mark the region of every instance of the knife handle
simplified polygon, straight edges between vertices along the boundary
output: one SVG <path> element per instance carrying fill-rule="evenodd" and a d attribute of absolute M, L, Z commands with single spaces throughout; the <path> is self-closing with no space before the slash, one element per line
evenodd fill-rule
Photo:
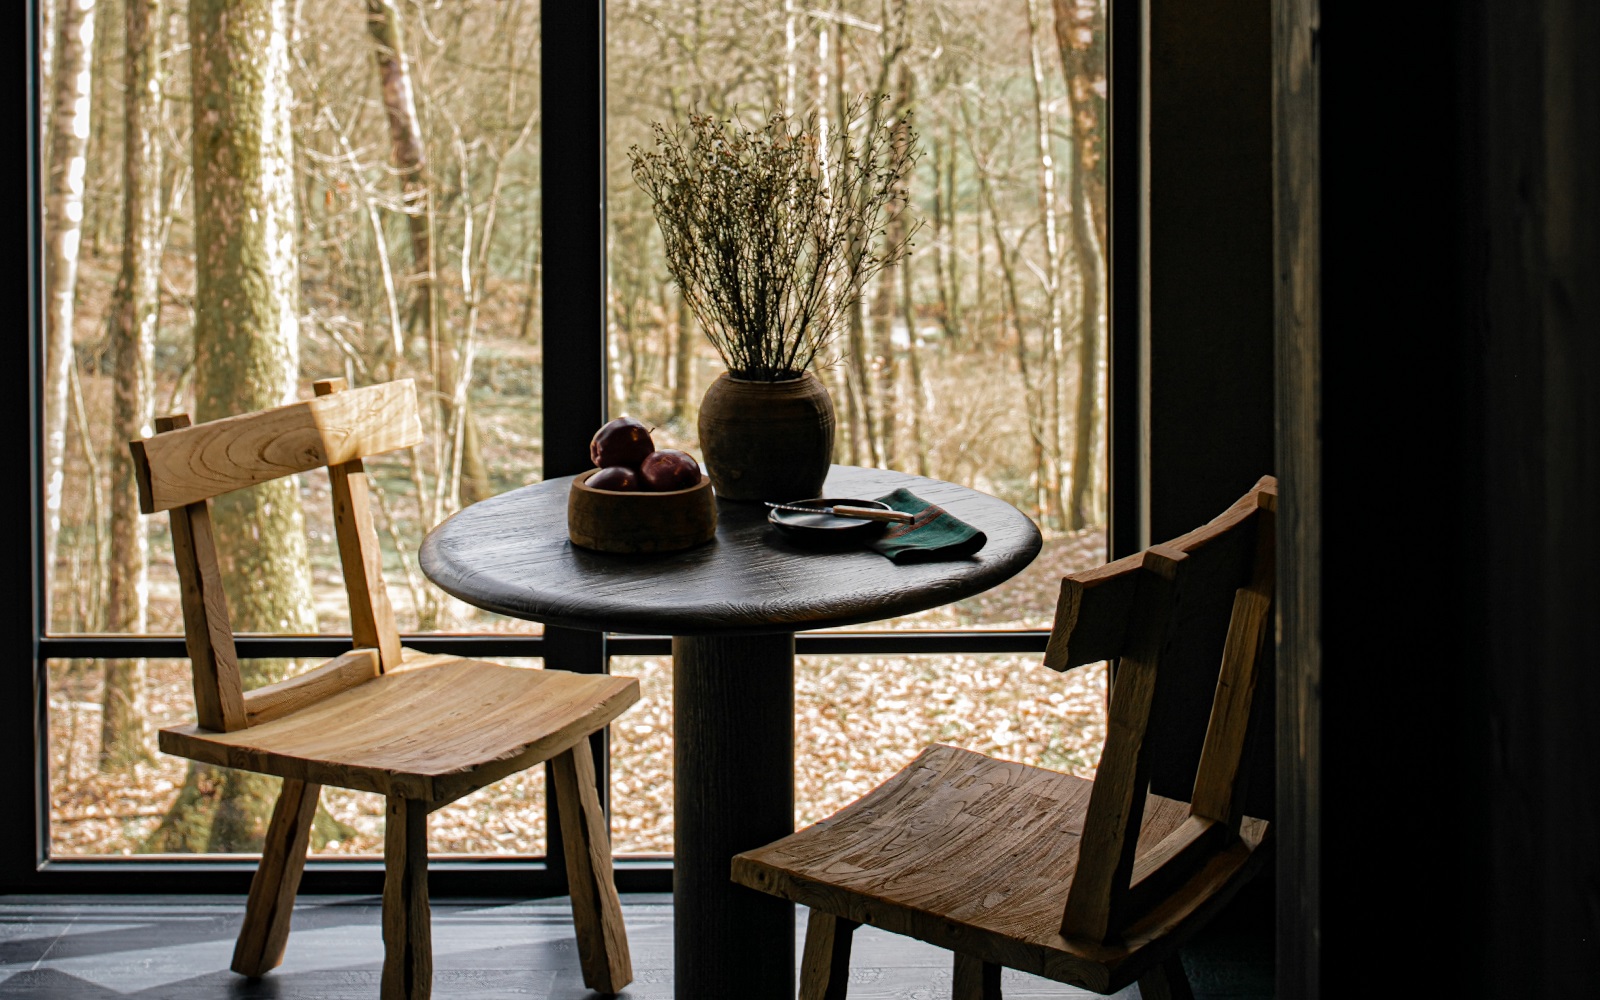
<path fill-rule="evenodd" d="M 835 505 L 832 509 L 832 513 L 836 516 L 857 518 L 875 521 L 884 521 L 900 523 L 911 523 L 914 519 L 914 515 L 901 511 L 841 505 Z"/>

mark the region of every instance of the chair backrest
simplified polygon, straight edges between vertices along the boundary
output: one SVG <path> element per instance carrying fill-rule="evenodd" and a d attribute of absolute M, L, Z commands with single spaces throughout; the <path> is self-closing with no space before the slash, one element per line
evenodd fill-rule
<path fill-rule="evenodd" d="M 1256 682 L 1271 626 L 1274 589 L 1276 481 L 1265 476 L 1242 498 L 1209 524 L 1147 551 L 1065 578 L 1044 664 L 1058 670 L 1108 659 L 1116 662 L 1105 745 L 1093 787 L 1061 929 L 1064 936 L 1104 941 L 1154 906 L 1196 872 L 1206 859 L 1238 838 L 1246 769 L 1242 765 Z M 1176 645 L 1187 640 L 1186 626 L 1219 597 L 1232 602 L 1187 821 L 1134 862 L 1150 777 L 1149 730 L 1162 662 L 1177 659 Z"/>
<path fill-rule="evenodd" d="M 343 378 L 315 382 L 316 399 L 193 425 L 185 413 L 156 419 L 156 435 L 130 443 L 143 513 L 169 511 L 199 726 L 215 731 L 234 731 L 278 714 L 299 695 L 345 685 L 362 670 L 387 670 L 401 663 L 400 641 L 382 575 L 381 553 L 369 506 L 369 491 L 361 458 L 415 445 L 423 440 L 414 382 L 408 379 L 349 391 Z M 323 466 L 329 468 L 336 536 L 350 608 L 354 647 L 375 652 L 371 657 L 343 657 L 319 669 L 317 678 L 298 682 L 292 689 L 244 693 L 211 525 L 209 502 L 215 496 Z"/>

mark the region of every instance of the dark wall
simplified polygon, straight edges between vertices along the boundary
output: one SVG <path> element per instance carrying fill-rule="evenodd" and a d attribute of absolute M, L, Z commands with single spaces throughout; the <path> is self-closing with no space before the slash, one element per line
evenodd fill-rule
<path fill-rule="evenodd" d="M 1386 980 L 1377 957 L 1391 952 L 1411 986 L 1438 996 L 1580 996 L 1600 980 L 1600 535 L 1600 67 L 1600 7 L 1589 0 L 1479 0 L 1383 7 L 1322 4 L 1319 36 L 1321 273 L 1320 466 L 1320 750 L 1321 979 L 1323 996 L 1366 995 Z"/>

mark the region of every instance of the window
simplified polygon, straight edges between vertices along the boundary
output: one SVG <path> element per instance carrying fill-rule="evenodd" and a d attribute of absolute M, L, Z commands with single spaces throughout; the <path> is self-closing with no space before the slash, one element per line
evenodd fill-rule
<path fill-rule="evenodd" d="M 358 384 L 413 376 L 427 400 L 429 444 L 371 463 L 391 594 L 409 644 L 523 664 L 638 673 L 646 700 L 613 728 L 610 795 L 617 853 L 658 859 L 618 870 L 656 888 L 672 838 L 660 747 L 671 735 L 665 638 L 582 636 L 481 612 L 448 598 L 422 578 L 414 554 L 427 528 L 467 502 L 582 466 L 588 438 L 605 413 L 632 413 L 657 427 L 661 443 L 697 451 L 694 409 L 718 363 L 665 273 L 650 207 L 628 173 L 627 149 L 688 110 L 757 116 L 778 105 L 833 117 L 850 96 L 879 86 L 912 117 L 923 149 L 901 222 L 921 221 L 914 254 L 871 286 L 828 380 L 842 419 L 837 462 L 896 467 L 965 483 L 1013 502 L 1047 529 L 1046 554 L 1020 578 L 981 597 L 864 631 L 799 637 L 797 751 L 846 768 L 857 792 L 899 767 L 901 745 L 956 738 L 1084 768 L 1083 741 L 1062 735 L 1069 715 L 1097 725 L 1094 683 L 1032 676 L 1060 574 L 1104 560 L 1108 517 L 1105 16 L 1097 0 L 802 5 L 616 2 L 545 23 L 532 0 L 248 2 L 257 42 L 197 37 L 215 0 L 169 0 L 153 22 L 142 0 L 101 0 L 87 32 L 78 3 L 34 3 L 26 56 L 38 66 L 28 141 L 36 144 L 32 353 L 35 399 L 13 394 L 35 458 L 29 675 L 3 703 L 14 760 L 35 760 L 37 781 L 5 828 L 8 881 L 67 888 L 77 872 L 138 880 L 159 855 L 164 878 L 245 880 L 250 864 L 185 859 L 251 851 L 250 825 L 223 837 L 205 819 L 219 780 L 154 752 L 153 731 L 191 711 L 165 520 L 130 515 L 120 456 L 153 413 L 187 410 L 200 419 L 266 405 L 332 374 Z M 197 250 L 201 218 L 239 208 L 211 198 L 217 170 L 197 158 L 192 103 L 241 100 L 195 91 L 189 59 L 230 43 L 265 66 L 266 92 L 232 114 L 267 138 L 265 201 L 240 210 L 281 213 L 276 302 L 294 308 L 210 327 L 226 265 Z M 324 474 L 307 474 L 282 502 L 306 528 L 304 548 L 254 542 L 236 558 L 275 579 L 282 564 L 306 568 L 309 587 L 271 601 L 236 596 L 242 650 L 262 678 L 338 653 L 344 617 Z M 467 885 L 502 856 L 540 872 L 545 851 L 542 776 L 536 771 L 460 802 L 433 827 L 441 890 Z M 330 792 L 320 818 L 307 887 L 366 877 L 343 857 L 378 853 L 377 797 Z M 882 660 L 887 687 L 860 689 L 840 668 L 852 660 Z M 274 342 L 259 356 L 227 345 L 231 328 Z M 802 787 L 799 821 L 838 803 Z"/>

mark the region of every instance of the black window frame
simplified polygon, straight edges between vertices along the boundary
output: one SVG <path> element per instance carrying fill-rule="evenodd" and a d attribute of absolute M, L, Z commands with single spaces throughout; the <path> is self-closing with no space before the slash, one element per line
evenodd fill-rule
<path fill-rule="evenodd" d="M 26 428 L 27 532 L 10 532 L 3 541 L 7 566 L 28 568 L 8 575 L 14 589 L 3 611 L 10 652 L 0 673 L 0 795 L 0 893 L 141 892 L 186 893 L 245 892 L 257 863 L 252 859 L 202 857 L 146 859 L 49 858 L 48 659 L 187 656 L 181 636 L 49 635 L 44 617 L 43 511 L 41 467 L 42 339 L 41 205 L 37 27 L 40 0 L 28 0 L 12 15 L 24 100 L 15 129 L 23 131 L 27 210 L 18 236 L 26 241 L 27 335 L 7 341 L 13 390 L 3 395 L 10 428 Z M 604 203 L 605 153 L 604 0 L 595 0 L 591 17 L 578 17 L 571 5 L 541 0 L 541 114 L 545 133 L 562 135 L 560 153 L 541 142 L 542 227 L 561 240 L 563 253 L 544 255 L 543 442 L 547 476 L 569 474 L 587 466 L 587 439 L 606 414 Z M 1141 482 L 1139 361 L 1141 168 L 1139 155 L 1143 0 L 1108 0 L 1109 150 L 1128 149 L 1130 154 L 1110 157 L 1111 245 L 1106 252 L 1108 279 L 1109 548 L 1113 557 L 1136 551 L 1142 544 Z M 402 639 L 419 650 L 482 656 L 538 657 L 564 669 L 603 673 L 612 656 L 670 655 L 669 637 L 606 635 L 549 627 L 543 636 L 410 634 Z M 799 656 L 1042 653 L 1046 630 L 802 632 L 795 643 Z M 550 838 L 551 855 L 436 859 L 430 862 L 430 884 L 436 895 L 538 896 L 566 891 L 557 838 Z M 382 861 L 312 857 L 300 888 L 305 893 L 377 893 L 382 887 Z M 239 637 L 241 657 L 332 656 L 349 648 L 347 636 Z M 615 865 L 622 891 L 671 891 L 671 860 L 621 857 Z M 603 790 L 607 772 L 603 734 L 596 747 Z M 572 336 L 578 330 L 595 330 L 592 339 Z"/>

